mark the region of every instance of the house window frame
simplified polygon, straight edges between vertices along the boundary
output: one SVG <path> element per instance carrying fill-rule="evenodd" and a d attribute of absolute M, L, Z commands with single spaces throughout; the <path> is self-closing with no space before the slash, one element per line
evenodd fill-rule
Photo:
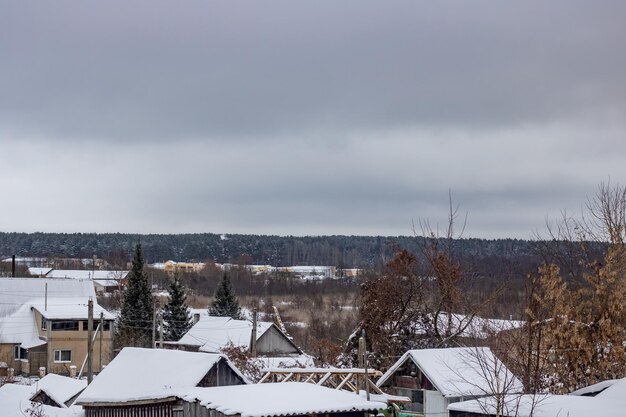
<path fill-rule="evenodd" d="M 60 331 L 80 331 L 80 321 L 78 320 L 53 320 L 51 326 L 51 331 L 55 332 Z M 65 328 L 61 327 L 62 322 L 63 323 L 69 323 L 76 324 L 75 327 L 69 327 Z"/>
<path fill-rule="evenodd" d="M 14 345 L 13 355 L 13 359 L 17 361 L 18 360 L 27 360 L 28 358 L 28 350 L 23 348 L 19 345 Z"/>
<path fill-rule="evenodd" d="M 55 349 L 54 352 L 54 363 L 71 363 L 73 354 L 71 349 Z M 69 360 L 63 360 L 63 352 L 69 352 Z M 57 360 L 57 352 L 59 357 Z"/>

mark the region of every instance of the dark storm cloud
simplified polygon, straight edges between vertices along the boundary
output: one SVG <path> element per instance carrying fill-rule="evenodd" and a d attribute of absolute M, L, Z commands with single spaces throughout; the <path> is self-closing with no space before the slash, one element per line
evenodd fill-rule
<path fill-rule="evenodd" d="M 35 5 L 18 0 L 0 3 L 0 186 L 12 194 L 4 203 L 0 230 L 271 233 L 290 234 L 345 233 L 407 234 L 419 218 L 444 223 L 449 189 L 469 217 L 468 235 L 528 237 L 561 209 L 576 210 L 600 180 L 626 183 L 626 82 L 626 56 L 623 52 L 625 2 L 474 2 L 356 1 L 172 2 L 154 1 L 80 3 L 59 1 Z"/>

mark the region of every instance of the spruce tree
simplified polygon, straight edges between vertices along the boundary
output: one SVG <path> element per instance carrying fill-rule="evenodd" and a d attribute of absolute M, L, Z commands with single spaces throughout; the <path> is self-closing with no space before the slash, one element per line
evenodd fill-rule
<path fill-rule="evenodd" d="M 135 254 L 132 263 L 132 268 L 127 277 L 127 285 L 123 295 L 121 313 L 119 318 L 118 331 L 118 341 L 121 346 L 131 346 L 148 347 L 151 345 L 152 327 L 154 308 L 151 292 L 144 266 L 141 244 L 137 243 L 135 250 Z"/>
<path fill-rule="evenodd" d="M 177 341 L 188 331 L 192 324 L 189 315 L 184 286 L 177 276 L 175 276 L 169 287 L 169 297 L 168 302 L 163 309 L 163 315 L 164 339 L 168 341 Z"/>
<path fill-rule="evenodd" d="M 214 300 L 212 304 L 209 308 L 209 315 L 213 316 L 228 317 L 235 319 L 241 319 L 241 310 L 237 299 L 232 288 L 230 279 L 227 273 L 225 273 L 221 282 L 216 291 Z"/>

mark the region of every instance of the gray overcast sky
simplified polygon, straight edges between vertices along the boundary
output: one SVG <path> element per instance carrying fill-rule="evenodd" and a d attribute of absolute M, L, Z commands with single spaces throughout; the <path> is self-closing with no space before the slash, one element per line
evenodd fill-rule
<path fill-rule="evenodd" d="M 30 2 L 7 0 L 0 3 L 0 185 L 2 189 L 0 231 L 106 231 L 160 233 L 194 232 L 288 234 L 411 234 L 411 219 L 445 220 L 448 189 L 468 216 L 467 237 L 529 237 L 563 209 L 576 212 L 601 180 L 626 184 L 626 1 L 550 1 L 501 2 L 393 1 L 185 1 Z"/>

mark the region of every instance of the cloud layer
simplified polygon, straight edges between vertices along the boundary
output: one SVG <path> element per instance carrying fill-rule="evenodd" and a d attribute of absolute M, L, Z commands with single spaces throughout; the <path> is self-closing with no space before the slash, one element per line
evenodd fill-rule
<path fill-rule="evenodd" d="M 516 5 L 484 0 L 470 3 L 360 1 L 336 2 L 191 2 L 176 5 L 162 1 L 89 3 L 59 2 L 37 5 L 12 0 L 0 4 L 0 181 L 5 194 L 0 229 L 33 231 L 226 232 L 294 234 L 411 234 L 411 219 L 425 218 L 443 222 L 449 189 L 468 214 L 468 235 L 490 237 L 527 237 L 561 209 L 577 210 L 599 181 L 626 182 L 626 82 L 624 2 L 525 2 Z"/>

